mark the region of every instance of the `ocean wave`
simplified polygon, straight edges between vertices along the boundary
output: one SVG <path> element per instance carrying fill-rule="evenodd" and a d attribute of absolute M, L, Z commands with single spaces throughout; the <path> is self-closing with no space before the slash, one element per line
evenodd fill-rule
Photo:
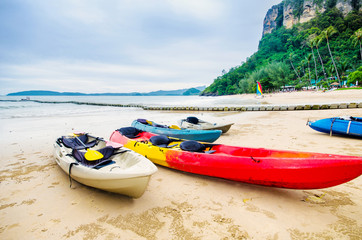
<path fill-rule="evenodd" d="M 179 96 L 114 96 L 86 97 L 82 96 L 66 97 L 43 96 L 39 97 L 34 97 L 28 101 L 22 101 L 12 97 L 0 97 L 0 118 L 26 118 L 73 115 L 90 114 L 99 113 L 105 111 L 118 111 L 127 109 L 132 111 L 132 108 L 140 110 L 145 107 L 202 107 L 208 107 L 237 106 L 243 104 L 249 104 L 245 100 L 236 98 L 220 97 Z"/>

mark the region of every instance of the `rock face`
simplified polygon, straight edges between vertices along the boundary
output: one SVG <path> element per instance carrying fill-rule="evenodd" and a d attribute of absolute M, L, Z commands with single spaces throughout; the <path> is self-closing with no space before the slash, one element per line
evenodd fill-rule
<path fill-rule="evenodd" d="M 326 10 L 324 7 L 325 6 L 318 6 L 315 4 L 313 4 L 313 0 L 305 0 L 303 6 L 303 12 L 299 19 L 299 22 L 302 23 L 307 22 L 313 18 L 317 15 L 317 12 L 322 13 Z"/>
<path fill-rule="evenodd" d="M 351 0 L 337 0 L 336 7 L 337 9 L 341 10 L 344 16 L 346 16 L 351 10 L 352 12 L 353 6 L 352 8 Z"/>
<path fill-rule="evenodd" d="M 294 16 L 293 12 L 294 10 L 293 6 L 290 4 L 284 4 L 283 2 L 283 26 L 285 26 L 287 28 L 291 28 L 294 24 L 298 23 L 298 17 Z"/>
<path fill-rule="evenodd" d="M 282 10 L 283 5 L 281 4 L 277 5 L 275 5 L 270 9 L 269 9 L 266 15 L 264 20 L 263 35 L 264 35 L 267 33 L 271 33 L 271 31 L 277 28 L 277 19 L 280 14 L 280 10 Z"/>
<path fill-rule="evenodd" d="M 291 0 L 287 1 L 285 0 L 279 4 L 274 6 L 270 9 L 268 11 L 264 19 L 263 37 L 266 33 L 271 33 L 272 31 L 280 26 L 284 26 L 287 28 L 291 28 L 294 24 L 299 23 L 303 23 L 308 21 L 317 16 L 317 13 L 323 13 L 327 8 L 327 0 L 324 0 L 318 4 L 317 4 L 315 0 L 303 0 L 303 6 L 297 7 L 300 9 L 296 9 L 297 2 L 295 0 Z M 345 16 L 353 10 L 353 0 L 336 0 L 335 7 L 341 11 Z M 361 8 L 358 10 L 361 11 Z"/>

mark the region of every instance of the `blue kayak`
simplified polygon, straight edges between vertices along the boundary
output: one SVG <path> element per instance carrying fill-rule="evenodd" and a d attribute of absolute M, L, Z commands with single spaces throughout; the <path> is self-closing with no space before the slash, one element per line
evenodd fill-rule
<path fill-rule="evenodd" d="M 331 135 L 342 135 L 349 136 L 362 137 L 362 118 L 360 117 L 333 117 L 335 118 L 330 118 L 322 119 L 315 121 L 308 121 L 308 125 L 313 129 L 320 132 L 327 133 Z"/>
<path fill-rule="evenodd" d="M 213 142 L 217 140 L 220 136 L 222 132 L 221 130 L 201 130 L 185 129 L 181 129 L 171 128 L 168 126 L 159 124 L 143 119 L 137 119 L 132 122 L 132 126 L 140 130 L 153 133 L 160 135 L 165 135 L 170 137 L 189 140 L 193 140 L 207 142 Z"/>

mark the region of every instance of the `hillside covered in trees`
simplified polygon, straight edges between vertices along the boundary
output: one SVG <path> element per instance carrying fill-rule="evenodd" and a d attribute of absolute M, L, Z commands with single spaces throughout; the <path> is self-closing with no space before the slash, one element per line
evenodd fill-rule
<path fill-rule="evenodd" d="M 228 72 L 223 71 L 223 75 L 216 78 L 213 83 L 204 90 L 200 95 L 225 95 L 247 93 L 255 93 L 257 80 L 261 83 L 264 93 L 278 90 L 283 86 L 292 85 L 299 89 L 303 87 L 314 85 L 327 88 L 332 82 L 352 84 L 362 84 L 362 79 L 354 77 L 362 75 L 350 74 L 357 71 L 362 62 L 362 49 L 361 45 L 362 37 L 362 12 L 359 0 L 342 0 L 348 3 L 350 10 L 346 12 L 337 7 L 341 0 L 285 0 L 280 4 L 273 7 L 275 14 L 269 31 L 264 31 L 263 36 L 259 43 L 258 51 L 248 58 L 242 65 L 231 68 Z M 303 22 L 300 18 L 308 5 L 306 2 L 312 2 L 315 10 L 313 17 Z M 292 25 L 286 24 L 286 14 L 289 12 L 295 20 Z M 348 80 L 348 75 L 355 76 Z"/>

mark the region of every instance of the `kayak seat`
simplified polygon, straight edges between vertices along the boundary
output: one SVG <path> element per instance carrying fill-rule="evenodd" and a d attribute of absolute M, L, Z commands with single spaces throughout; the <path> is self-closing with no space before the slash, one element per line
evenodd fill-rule
<path fill-rule="evenodd" d="M 76 149 L 83 149 L 92 147 L 96 145 L 97 144 L 97 140 L 94 140 L 90 142 L 86 142 L 88 141 L 88 137 L 85 133 L 85 135 L 80 135 L 77 140 L 77 138 L 71 138 L 64 136 L 63 136 L 57 140 L 58 142 L 63 143 L 64 146 L 69 148 Z M 84 145 L 80 142 L 79 141 L 79 140 L 83 142 L 84 144 Z M 83 146 L 85 145 L 86 147 Z"/>
<path fill-rule="evenodd" d="M 72 154 L 73 157 L 81 164 L 85 166 L 98 169 L 102 167 L 110 164 L 115 162 L 110 159 L 109 159 L 114 153 L 114 148 L 110 146 L 108 146 L 101 149 L 97 150 L 99 152 L 104 156 L 100 159 L 92 161 L 87 160 L 85 156 L 85 152 L 78 149 L 73 149 Z"/>
<path fill-rule="evenodd" d="M 139 135 L 142 131 L 136 128 L 132 127 L 124 127 L 117 130 L 118 131 L 123 135 L 129 138 L 136 138 L 140 136 L 141 135 Z"/>
<path fill-rule="evenodd" d="M 216 150 L 211 150 L 211 149 L 213 146 L 217 146 L 219 144 L 203 144 L 193 140 L 187 140 L 189 141 L 185 141 L 180 144 L 180 148 L 185 151 L 196 152 L 200 152 L 210 154 L 216 152 Z M 204 151 L 208 148 L 210 149 L 207 151 Z"/>
<path fill-rule="evenodd" d="M 188 122 L 194 124 L 198 124 L 199 123 L 199 119 L 196 117 L 187 117 L 186 122 Z"/>
<path fill-rule="evenodd" d="M 156 127 L 164 128 L 168 128 L 168 126 L 166 125 L 157 124 L 157 123 L 144 119 L 137 119 L 138 122 L 144 124 L 144 125 L 148 125 Z"/>
<path fill-rule="evenodd" d="M 150 123 L 152 122 L 150 122 L 145 119 L 137 119 L 137 121 L 143 124 L 148 125 L 152 125 Z"/>
<path fill-rule="evenodd" d="M 158 124 L 153 122 L 153 125 L 151 126 L 162 128 L 170 128 L 166 125 L 164 125 Z"/>
<path fill-rule="evenodd" d="M 193 140 L 187 140 L 189 141 L 185 141 L 180 144 L 180 148 L 185 151 L 196 152 L 203 152 L 206 148 L 207 147 L 203 144 Z"/>
<path fill-rule="evenodd" d="M 160 147 L 172 147 L 176 145 L 177 145 L 177 144 L 169 146 L 167 145 L 169 144 L 174 141 L 170 139 L 167 136 L 163 135 L 156 135 L 158 136 L 153 136 L 150 138 L 150 142 L 154 145 Z"/>

